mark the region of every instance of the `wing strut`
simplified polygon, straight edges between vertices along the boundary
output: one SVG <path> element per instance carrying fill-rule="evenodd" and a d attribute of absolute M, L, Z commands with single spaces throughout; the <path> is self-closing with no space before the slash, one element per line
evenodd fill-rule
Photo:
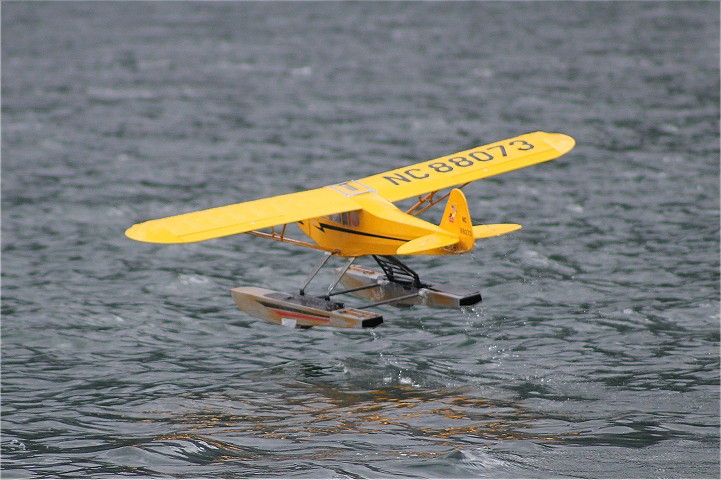
<path fill-rule="evenodd" d="M 435 194 L 439 192 L 437 190 L 429 193 L 424 196 L 418 196 L 419 200 L 412 207 L 408 209 L 405 213 L 412 215 L 417 216 L 449 197 L 450 191 L 444 195 L 438 198 L 434 198 Z M 461 189 L 468 185 L 468 184 L 472 182 L 467 182 L 455 188 Z M 425 203 L 429 203 L 428 204 L 424 206 Z"/>
<path fill-rule="evenodd" d="M 314 249 L 332 253 L 337 253 L 338 249 L 331 249 L 319 246 L 317 244 L 291 238 L 285 236 L 285 232 L 287 225 L 284 225 L 280 234 L 273 229 L 269 232 L 257 231 L 250 231 L 245 233 L 260 238 L 264 238 L 285 243 Z"/>

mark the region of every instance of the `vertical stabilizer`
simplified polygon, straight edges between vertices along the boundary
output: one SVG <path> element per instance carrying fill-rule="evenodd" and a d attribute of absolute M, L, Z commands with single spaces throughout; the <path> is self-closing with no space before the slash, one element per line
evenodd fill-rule
<path fill-rule="evenodd" d="M 471 218 L 465 196 L 460 189 L 453 189 L 450 193 L 448 201 L 445 208 L 441 222 L 440 227 L 452 234 L 459 237 L 460 241 L 455 245 L 447 248 L 455 249 L 455 253 L 464 253 L 473 249 L 475 240 Z"/>

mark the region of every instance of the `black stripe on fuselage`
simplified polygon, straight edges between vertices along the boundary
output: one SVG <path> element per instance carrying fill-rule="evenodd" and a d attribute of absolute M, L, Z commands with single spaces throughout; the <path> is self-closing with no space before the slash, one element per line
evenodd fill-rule
<path fill-rule="evenodd" d="M 323 232 L 327 228 L 329 229 L 352 234 L 370 237 L 389 240 L 404 242 L 408 242 L 410 240 L 398 238 L 379 235 L 359 231 L 345 228 L 333 225 L 323 223 L 319 223 L 320 226 L 315 227 Z"/>

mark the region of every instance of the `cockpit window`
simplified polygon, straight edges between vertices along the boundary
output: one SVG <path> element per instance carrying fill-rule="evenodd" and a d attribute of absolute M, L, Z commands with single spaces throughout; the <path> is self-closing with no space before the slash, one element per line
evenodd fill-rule
<path fill-rule="evenodd" d="M 346 212 L 339 214 L 335 214 L 327 216 L 326 218 L 331 221 L 337 223 L 347 226 L 357 227 L 360 222 L 360 211 L 356 210 L 357 211 Z"/>
<path fill-rule="evenodd" d="M 355 227 L 359 225 L 359 220 L 360 214 L 359 216 L 360 211 L 352 211 L 348 213 L 349 217 L 349 225 Z"/>

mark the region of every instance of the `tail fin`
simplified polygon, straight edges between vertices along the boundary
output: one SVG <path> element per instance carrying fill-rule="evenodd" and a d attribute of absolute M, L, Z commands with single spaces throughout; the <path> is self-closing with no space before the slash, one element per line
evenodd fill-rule
<path fill-rule="evenodd" d="M 454 253 L 464 253 L 473 249 L 475 240 L 471 217 L 469 211 L 467 201 L 463 192 L 459 189 L 453 189 L 450 193 L 448 201 L 445 208 L 441 222 L 439 226 L 453 235 L 459 237 L 459 242 L 450 248 L 454 249 Z"/>
<path fill-rule="evenodd" d="M 450 193 L 439 227 L 445 232 L 435 232 L 415 239 L 405 243 L 398 248 L 396 253 L 400 255 L 440 255 L 465 253 L 473 249 L 476 240 L 505 234 L 521 228 L 519 224 L 494 224 L 473 226 L 466 198 L 460 189 L 453 189 Z"/>
<path fill-rule="evenodd" d="M 456 250 L 452 253 L 464 253 L 470 251 L 474 246 L 475 240 L 502 235 L 520 229 L 522 225 L 514 224 L 493 224 L 473 226 L 466 199 L 462 191 L 458 189 L 453 189 L 450 194 L 449 199 L 444 212 L 440 227 L 452 234 L 458 236 L 460 240 L 459 243 L 448 248 Z"/>
<path fill-rule="evenodd" d="M 460 189 L 455 189 L 450 192 L 448 201 L 440 225 L 442 231 L 429 234 L 415 239 L 400 246 L 397 251 L 398 255 L 429 254 L 433 255 L 456 254 L 468 252 L 473 248 L 475 240 L 473 228 L 465 197 Z"/>

